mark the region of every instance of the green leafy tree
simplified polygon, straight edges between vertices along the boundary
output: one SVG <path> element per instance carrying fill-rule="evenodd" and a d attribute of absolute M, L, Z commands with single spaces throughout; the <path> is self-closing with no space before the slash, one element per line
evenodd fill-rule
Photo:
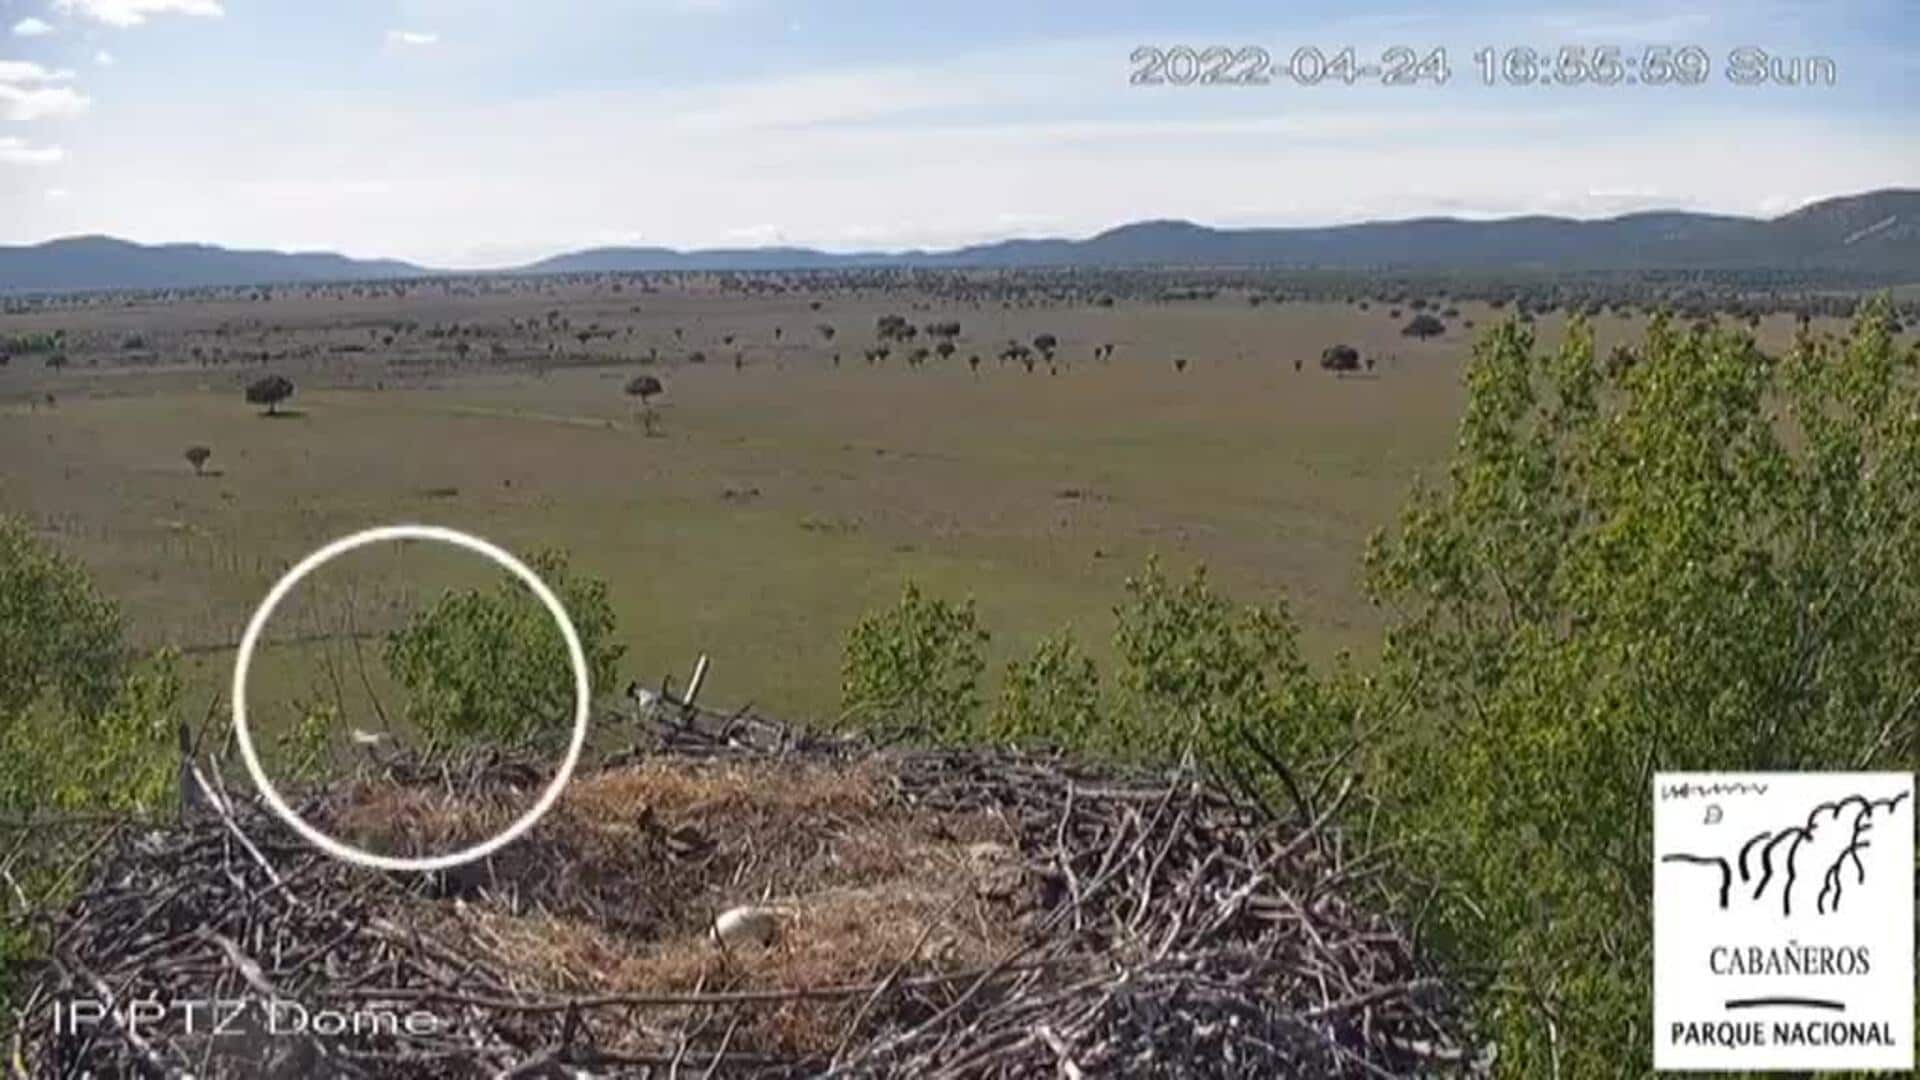
<path fill-rule="evenodd" d="M 20 828 L 40 815 L 65 812 L 144 812 L 163 804 L 173 790 L 176 711 L 181 691 L 175 658 L 165 653 L 137 661 L 125 654 L 118 611 L 95 591 L 80 565 L 36 538 L 22 521 L 0 514 L 0 836 L 9 885 L 0 896 L 0 1014 L 5 1013 L 20 969 L 43 945 L 34 924 L 20 921 L 16 906 L 23 896 L 33 905 L 59 901 L 78 875 L 70 872 L 74 855 L 53 835 Z"/>
<path fill-rule="evenodd" d="M 1071 748 L 1091 748 L 1107 731 L 1097 666 L 1080 648 L 1070 630 L 1064 630 L 1041 641 L 1031 656 L 1008 664 L 1002 695 L 984 733 L 993 741 Z"/>
<path fill-rule="evenodd" d="M 450 591 L 390 636 L 384 652 L 388 666 L 408 694 L 405 716 L 436 744 L 485 739 L 512 744 L 565 735 L 575 700 L 575 685 L 564 638 L 550 612 L 524 583 L 512 578 L 493 590 Z M 614 640 L 616 622 L 604 582 L 573 574 L 563 553 L 548 551 L 535 554 L 527 563 L 564 604 L 579 637 L 593 686 L 612 685 L 625 647 Z"/>
<path fill-rule="evenodd" d="M 336 703 L 316 700 L 295 703 L 295 720 L 276 734 L 274 742 L 280 758 L 275 771 L 296 780 L 313 781 L 322 777 L 330 760 L 332 734 L 340 729 L 343 719 Z"/>
<path fill-rule="evenodd" d="M 163 652 L 123 667 L 110 699 L 97 713 L 83 716 L 47 700 L 0 719 L 0 816 L 18 816 L 46 812 L 145 812 L 163 805 L 174 794 L 177 714 L 183 688 L 175 655 Z"/>
<path fill-rule="evenodd" d="M 95 591 L 81 566 L 35 538 L 21 520 L 0 514 L 0 722 L 15 722 L 28 706 L 50 696 L 60 708 L 83 717 L 95 717 L 111 702 L 124 674 L 120 618 L 114 606 Z"/>
<path fill-rule="evenodd" d="M 1274 757 L 1298 768 L 1327 757 L 1345 729 L 1340 709 L 1310 673 L 1299 651 L 1297 627 L 1284 606 L 1240 606 L 1213 588 L 1200 567 L 1183 584 L 1170 581 L 1154 559 L 1142 575 L 1127 581 L 1128 602 L 1117 611 L 1116 649 L 1123 662 L 1119 681 L 1131 698 L 1136 747 L 1156 757 L 1174 760 L 1192 751 L 1210 763 L 1252 770 L 1258 757 Z"/>
<path fill-rule="evenodd" d="M 255 381 L 246 388 L 245 398 L 248 403 L 266 405 L 268 415 L 277 415 L 278 405 L 295 394 L 295 385 L 287 378 L 277 375 L 271 375 Z"/>
<path fill-rule="evenodd" d="M 1438 318 L 1424 312 L 1413 317 L 1402 329 L 1403 335 L 1414 337 L 1424 340 L 1445 333 L 1445 324 Z"/>
<path fill-rule="evenodd" d="M 951 742 L 969 735 L 981 704 L 979 682 L 985 665 L 980 655 L 990 636 L 979 626 L 972 600 L 957 604 L 924 595 L 916 584 L 908 583 L 899 604 L 861 619 L 848 638 L 843 665 L 843 723 L 871 732 L 885 740 L 909 738 Z"/>
<path fill-rule="evenodd" d="M 1444 484 L 1416 491 L 1397 530 L 1376 538 L 1366 558 L 1371 591 L 1392 613 L 1377 691 L 1403 705 L 1370 770 L 1412 877 L 1440 882 L 1425 924 L 1459 969 L 1485 974 L 1484 1019 L 1510 1076 L 1645 1075 L 1650 1069 L 1650 777 L 1655 770 L 1914 768 L 1920 632 L 1920 392 L 1914 352 L 1894 347 L 1884 304 L 1869 307 L 1843 343 L 1803 337 L 1785 358 L 1766 356 L 1746 334 L 1714 328 L 1683 332 L 1657 318 L 1630 365 L 1598 360 L 1585 321 L 1575 320 L 1558 352 L 1542 353 L 1527 326 L 1509 320 L 1479 341 L 1466 374 L 1469 396 L 1456 457 Z"/>

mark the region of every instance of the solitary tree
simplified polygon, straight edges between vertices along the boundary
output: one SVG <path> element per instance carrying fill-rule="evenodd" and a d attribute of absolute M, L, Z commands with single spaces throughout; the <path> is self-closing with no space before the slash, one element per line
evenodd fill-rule
<path fill-rule="evenodd" d="M 278 375 L 271 375 L 258 380 L 248 386 L 245 393 L 246 400 L 251 404 L 266 406 L 268 415 L 277 415 L 277 408 L 279 404 L 294 395 L 295 386 L 289 379 Z"/>
<path fill-rule="evenodd" d="M 184 456 L 194 469 L 197 475 L 202 474 L 206 463 L 212 455 L 211 449 L 205 446 L 195 445 L 186 449 Z"/>
<path fill-rule="evenodd" d="M 636 376 L 626 384 L 625 391 L 628 395 L 639 398 L 642 406 L 641 418 L 645 434 L 651 436 L 655 434 L 655 416 L 650 403 L 652 397 L 663 393 L 664 388 L 660 379 L 650 374 L 641 374 Z"/>
<path fill-rule="evenodd" d="M 662 382 L 658 377 L 650 374 L 641 374 L 630 380 L 625 389 L 626 393 L 640 398 L 643 405 L 650 404 L 651 397 L 661 394 L 664 389 Z"/>
<path fill-rule="evenodd" d="M 1422 340 L 1445 333 L 1445 325 L 1441 320 L 1430 314 L 1423 312 L 1408 322 L 1402 331 L 1403 335 L 1417 338 Z"/>
<path fill-rule="evenodd" d="M 1321 358 L 1321 365 L 1323 369 L 1340 372 L 1356 370 L 1360 365 L 1360 356 L 1356 348 L 1343 344 L 1337 344 L 1324 349 Z"/>

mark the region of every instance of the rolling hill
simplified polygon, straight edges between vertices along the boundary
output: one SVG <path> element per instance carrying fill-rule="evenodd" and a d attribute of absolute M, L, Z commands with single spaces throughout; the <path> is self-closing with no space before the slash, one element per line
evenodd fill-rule
<path fill-rule="evenodd" d="M 431 275 L 433 271 L 394 260 L 355 260 L 334 253 L 236 250 L 196 244 L 141 245 L 109 237 L 89 236 L 59 239 L 31 246 L 0 247 L 0 291 L 73 291 L 99 289 L 153 289 L 342 280 L 391 279 Z"/>
<path fill-rule="evenodd" d="M 680 251 L 661 247 L 599 248 L 563 254 L 498 273 L 568 273 L 840 269 L 864 267 L 996 268 L 1180 266 L 1446 270 L 1826 270 L 1896 280 L 1920 280 L 1920 189 L 1890 189 L 1819 201 L 1779 217 L 1766 219 L 1672 211 L 1645 212 L 1598 220 L 1535 216 L 1488 220 L 1428 218 L 1308 228 L 1217 229 L 1185 221 L 1150 220 L 1123 225 L 1085 239 L 1017 239 L 944 251 L 834 253 L 787 247 Z M 442 274 L 432 269 L 392 260 L 354 260 L 332 253 L 241 251 L 201 245 L 144 246 L 105 237 L 78 237 L 23 247 L 0 247 L 0 291 L 181 288 L 265 283 L 392 279 Z"/>

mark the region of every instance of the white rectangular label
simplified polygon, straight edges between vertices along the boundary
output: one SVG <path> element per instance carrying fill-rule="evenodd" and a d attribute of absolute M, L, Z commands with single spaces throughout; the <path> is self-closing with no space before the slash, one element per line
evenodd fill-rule
<path fill-rule="evenodd" d="M 1905 773 L 1662 773 L 1654 780 L 1654 1057 L 1658 1070 L 1841 1069 L 1910 1071 L 1914 1065 L 1914 777 Z"/>

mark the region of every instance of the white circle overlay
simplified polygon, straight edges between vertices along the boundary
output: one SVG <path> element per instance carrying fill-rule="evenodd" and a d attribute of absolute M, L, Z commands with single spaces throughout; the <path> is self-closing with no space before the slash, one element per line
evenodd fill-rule
<path fill-rule="evenodd" d="M 560 600 L 539 576 L 512 554 L 481 538 L 444 527 L 406 524 L 367 529 L 323 546 L 293 567 L 275 584 L 246 626 L 235 661 L 231 693 L 231 711 L 238 746 L 248 772 L 271 809 L 302 838 L 337 859 L 374 869 L 419 872 L 442 871 L 484 858 L 520 838 L 550 810 L 571 780 L 582 753 L 589 724 L 591 689 L 585 656 L 576 629 Z M 449 854 L 420 858 L 401 858 L 364 851 L 325 834 L 306 822 L 291 808 L 263 770 L 250 735 L 246 717 L 246 685 L 252 658 L 262 631 L 280 603 L 302 579 L 336 557 L 372 544 L 398 540 L 432 540 L 446 543 L 482 555 L 512 572 L 534 592 L 557 622 L 565 640 L 576 689 L 576 704 L 572 735 L 563 763 L 537 802 L 503 832 L 483 842 Z"/>

